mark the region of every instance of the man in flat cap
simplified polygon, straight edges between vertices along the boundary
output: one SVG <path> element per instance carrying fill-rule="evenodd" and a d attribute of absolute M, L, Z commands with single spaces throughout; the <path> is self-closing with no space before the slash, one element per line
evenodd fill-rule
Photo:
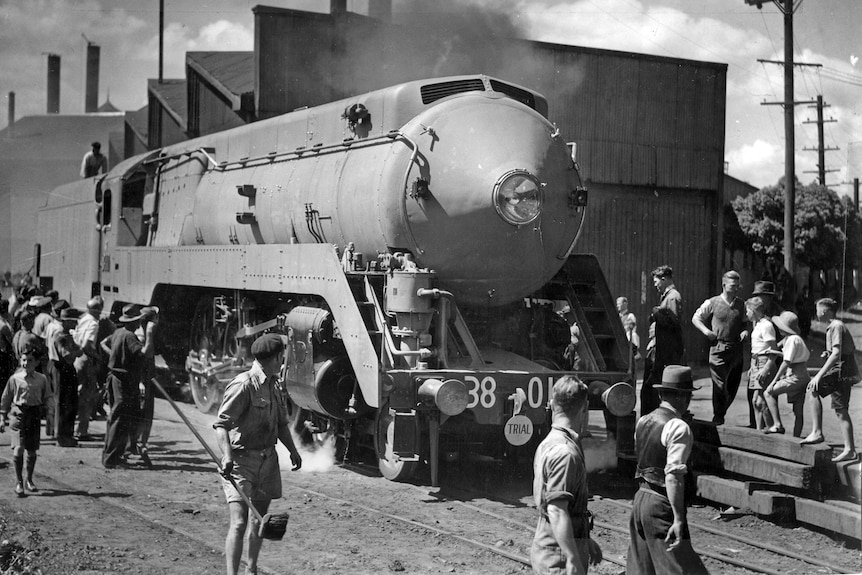
<path fill-rule="evenodd" d="M 227 385 L 214 427 L 222 454 L 221 473 L 226 476 L 230 475 L 252 502 L 262 517 L 266 514 L 271 500 L 282 496 L 281 478 L 275 444 L 279 440 L 288 448 L 294 471 L 301 467 L 302 461 L 291 436 L 287 415 L 287 398 L 279 378 L 284 356 L 284 346 L 281 336 L 274 334 L 265 334 L 253 342 L 251 352 L 255 359 L 250 369 L 236 377 Z M 257 573 L 257 560 L 262 543 L 258 522 L 233 484 L 225 478 L 223 486 L 230 513 L 230 524 L 225 543 L 227 575 L 235 575 L 239 568 L 243 551 L 244 536 L 248 537 L 247 573 Z"/>
<path fill-rule="evenodd" d="M 644 367 L 644 376 L 641 392 L 641 415 L 645 415 L 658 407 L 660 400 L 654 386 L 659 383 L 665 366 L 683 362 L 684 346 L 682 329 L 683 299 L 674 282 L 672 267 L 665 265 L 660 265 L 652 271 L 653 284 L 660 297 L 660 302 L 652 311 L 648 321 L 648 337 Z"/>
<path fill-rule="evenodd" d="M 698 575 L 707 573 L 705 566 L 692 547 L 687 521 L 684 488 L 687 464 L 693 445 L 693 435 L 683 416 L 688 409 L 694 389 L 691 368 L 679 365 L 669 365 L 663 372 L 661 384 L 656 386 L 661 402 L 657 409 L 639 419 L 635 431 L 635 444 L 637 456 L 637 468 L 635 476 L 640 486 L 634 497 L 630 521 L 630 544 L 627 557 L 626 573 L 630 575 Z"/>
<path fill-rule="evenodd" d="M 743 367 L 743 343 L 748 335 L 746 328 L 746 314 L 744 302 L 737 295 L 741 286 L 739 273 L 732 270 L 725 273 L 722 278 L 722 293 L 704 301 L 692 317 L 692 324 L 710 340 L 709 362 L 712 381 L 713 424 L 724 425 L 726 412 L 734 400 L 740 383 Z"/>

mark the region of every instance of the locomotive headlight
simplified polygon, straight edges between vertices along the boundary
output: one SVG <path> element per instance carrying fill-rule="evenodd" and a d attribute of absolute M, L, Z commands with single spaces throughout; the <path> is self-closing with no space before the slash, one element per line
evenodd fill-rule
<path fill-rule="evenodd" d="M 541 187 L 537 179 L 531 174 L 522 170 L 513 170 L 503 175 L 497 182 L 494 189 L 494 205 L 499 215 L 507 222 L 514 225 L 522 225 L 530 222 L 537 218 L 541 211 L 542 200 L 541 195 Z"/>

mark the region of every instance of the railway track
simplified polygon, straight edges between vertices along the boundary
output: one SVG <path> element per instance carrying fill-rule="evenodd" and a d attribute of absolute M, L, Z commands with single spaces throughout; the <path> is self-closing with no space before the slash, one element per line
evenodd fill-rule
<path fill-rule="evenodd" d="M 738 569 L 740 573 L 759 573 L 767 575 L 784 575 L 788 573 L 857 573 L 859 568 L 852 568 L 792 551 L 788 546 L 782 547 L 758 541 L 750 536 L 740 535 L 729 531 L 689 520 L 696 551 L 709 562 L 712 572 L 729 573 L 728 566 Z M 494 548 L 490 550 L 514 561 L 529 565 L 529 546 L 535 526 L 535 509 L 530 507 L 525 520 L 523 509 L 526 505 L 521 501 L 507 499 L 482 491 L 459 488 L 446 487 L 448 493 L 462 492 L 463 497 L 456 499 L 447 499 L 453 504 L 487 517 L 497 523 L 504 522 L 519 529 L 521 537 L 526 539 L 519 545 L 527 550 L 526 554 L 517 555 Z M 600 508 L 599 517 L 608 516 L 610 520 L 594 520 L 594 535 L 603 546 L 604 562 L 611 564 L 603 567 L 600 572 L 617 573 L 613 566 L 625 568 L 625 557 L 629 541 L 628 516 L 631 510 L 631 504 L 621 501 L 597 497 L 590 504 L 591 509 Z M 487 545 L 458 535 L 451 527 L 448 533 L 479 546 L 487 547 Z M 474 499 L 477 495 L 486 498 L 484 504 L 468 503 L 463 499 Z M 354 465 L 348 467 L 369 474 L 369 467 Z M 758 556 L 757 560 L 741 559 L 733 555 Z M 409 486 L 421 493 L 428 492 L 425 487 Z M 623 512 L 610 513 L 608 508 Z"/>
<path fill-rule="evenodd" d="M 274 502 L 272 508 L 291 512 L 291 526 L 283 543 L 265 545 L 261 558 L 262 573 L 276 574 L 341 572 L 348 566 L 353 573 L 380 573 L 401 561 L 409 573 L 520 574 L 527 570 L 536 512 L 529 500 L 529 478 L 522 474 L 516 478 L 466 464 L 461 472 L 445 476 L 441 488 L 389 482 L 380 477 L 375 466 L 352 463 L 317 473 L 283 473 L 285 499 Z M 227 523 L 222 493 L 210 462 L 182 424 L 168 414 L 159 420 L 157 447 L 150 450 L 156 468 L 105 472 L 98 463 L 99 449 L 62 450 L 43 445 L 37 471 L 43 491 L 54 482 L 59 493 L 84 495 L 98 505 L 111 505 L 132 516 L 137 524 L 168 529 L 206 554 L 220 553 Z M 706 523 L 714 511 L 694 508 L 689 512 L 694 543 L 712 572 L 733 575 L 756 573 L 814 573 L 857 572 L 861 569 L 843 567 L 858 562 L 858 553 L 826 547 L 816 553 L 795 553 L 794 540 L 772 547 L 756 531 L 765 524 L 753 520 L 747 528 L 734 524 L 733 531 Z M 623 572 L 628 544 L 628 518 L 630 507 L 622 495 L 610 495 L 605 484 L 589 506 L 596 516 L 594 535 L 603 548 L 604 561 L 589 571 L 600 575 L 618 575 Z M 209 418 L 190 411 L 189 415 L 202 432 L 210 425 Z M 808 538 L 815 534 L 787 530 L 788 537 Z M 35 495 L 30 502 L 35 509 L 48 502 Z M 317 559 L 332 554 L 339 558 L 332 563 Z M 303 554 L 315 557 L 298 563 Z"/>

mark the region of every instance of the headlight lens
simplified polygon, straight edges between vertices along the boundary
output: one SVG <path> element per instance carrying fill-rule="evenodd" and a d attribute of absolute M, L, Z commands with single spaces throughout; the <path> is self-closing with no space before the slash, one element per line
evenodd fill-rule
<path fill-rule="evenodd" d="M 502 176 L 495 185 L 494 194 L 494 201 L 495 207 L 500 216 L 507 222 L 514 225 L 520 225 L 528 223 L 537 218 L 541 211 L 541 188 L 537 179 L 528 172 L 521 170 L 514 170 Z"/>

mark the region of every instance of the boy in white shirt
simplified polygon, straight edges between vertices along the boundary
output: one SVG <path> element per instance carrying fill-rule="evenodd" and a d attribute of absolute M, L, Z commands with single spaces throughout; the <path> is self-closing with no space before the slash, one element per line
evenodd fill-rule
<path fill-rule="evenodd" d="M 782 361 L 774 378 L 765 391 L 766 402 L 775 423 L 764 432 L 768 434 L 783 434 L 785 430 L 782 423 L 778 407 L 778 396 L 786 393 L 792 406 L 795 419 L 793 433 L 794 437 L 800 437 L 802 432 L 805 391 L 810 379 L 807 369 L 807 362 L 810 356 L 810 352 L 799 334 L 798 317 L 794 312 L 785 311 L 778 316 L 772 316 L 772 322 L 779 331 L 785 336 L 779 345 L 782 350 Z"/>
<path fill-rule="evenodd" d="M 748 388 L 752 390 L 751 399 L 754 410 L 755 426 L 758 431 L 773 426 L 772 417 L 767 407 L 763 393 L 766 386 L 773 380 L 777 367 L 774 353 L 777 349 L 777 344 L 774 326 L 768 317 L 764 316 L 765 302 L 759 297 L 755 296 L 746 301 L 746 316 L 753 326 L 750 339 L 751 343 L 751 359 Z"/>

